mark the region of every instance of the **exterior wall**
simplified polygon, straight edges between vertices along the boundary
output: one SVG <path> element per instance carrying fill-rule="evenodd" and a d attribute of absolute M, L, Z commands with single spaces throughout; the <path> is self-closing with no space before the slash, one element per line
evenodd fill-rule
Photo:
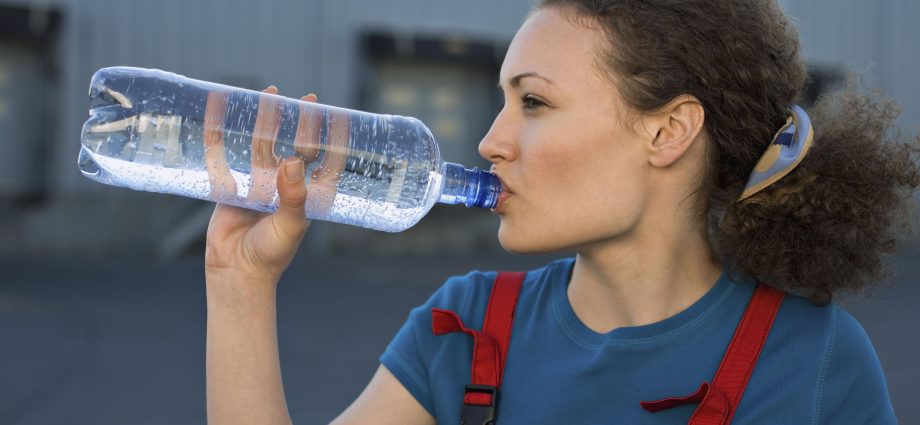
<path fill-rule="evenodd" d="M 798 26 L 805 55 L 811 64 L 834 67 L 858 76 L 870 86 L 880 88 L 903 104 L 903 114 L 900 123 L 905 128 L 916 127 L 920 120 L 920 85 L 916 81 L 916 75 L 920 67 L 920 52 L 915 44 L 920 40 L 920 26 L 915 24 L 920 17 L 920 2 L 912 0 L 887 0 L 868 2 L 857 0 L 830 0 L 804 1 L 782 0 L 783 7 L 793 18 Z"/>
<path fill-rule="evenodd" d="M 178 225 L 200 233 L 208 215 L 199 202 L 165 196 L 138 193 L 97 184 L 82 177 L 75 166 L 80 128 L 86 116 L 88 79 L 96 69 L 107 66 L 126 65 L 166 69 L 189 77 L 258 89 L 273 83 L 286 95 L 295 96 L 316 91 L 323 103 L 362 108 L 360 89 L 367 61 L 360 48 L 361 36 L 369 31 L 468 38 L 498 45 L 507 44 L 530 8 L 533 0 L 471 0 L 456 2 L 417 0 L 270 0 L 258 2 L 243 0 L 0 0 L 0 5 L 17 5 L 39 10 L 53 9 L 61 12 L 63 25 L 49 52 L 54 75 L 43 95 L 50 109 L 44 160 L 47 198 L 44 204 L 27 208 L 0 208 L 0 215 L 6 216 L 0 230 L 6 242 L 0 244 L 0 253 L 106 254 L 113 251 L 128 252 L 163 237 L 163 232 Z M 885 0 L 868 3 L 856 0 L 821 0 L 806 2 L 780 1 L 799 24 L 804 50 L 811 64 L 853 72 L 898 98 L 904 104 L 903 127 L 915 129 L 920 121 L 920 86 L 912 81 L 920 64 L 920 52 L 913 46 L 920 37 L 920 28 L 912 24 L 920 15 L 920 3 L 913 0 Z M 421 242 L 412 242 L 413 234 L 386 236 L 393 246 L 416 246 L 426 251 L 440 239 L 475 238 L 463 249 L 495 249 L 493 225 L 477 224 L 453 237 L 431 224 Z M 349 241 L 381 241 L 363 231 L 315 223 L 307 242 L 315 252 L 326 252 L 338 243 L 345 251 Z M 400 248 L 379 248 L 399 253 Z"/>
<path fill-rule="evenodd" d="M 135 252 L 154 245 L 153 251 L 169 251 L 171 246 L 189 244 L 189 236 L 172 233 L 175 228 L 186 228 L 185 233 L 203 237 L 211 207 L 200 202 L 103 186 L 81 176 L 76 166 L 79 133 L 87 113 L 87 86 L 93 71 L 106 66 L 123 65 L 164 69 L 194 78 L 256 89 L 275 83 L 285 95 L 296 96 L 316 91 L 323 103 L 360 109 L 361 67 L 367 64 L 359 45 L 364 33 L 375 30 L 403 35 L 424 34 L 445 38 L 459 37 L 506 45 L 530 8 L 530 0 L 443 2 L 416 0 L 363 1 L 355 0 L 273 0 L 258 2 L 239 0 L 148 0 L 128 1 L 106 0 L 0 0 L 0 4 L 26 7 L 35 10 L 52 9 L 61 13 L 64 22 L 49 55 L 57 70 L 46 99 L 54 119 L 47 124 L 50 137 L 46 141 L 47 201 L 38 207 L 2 212 L 10 217 L 0 228 L 6 242 L 0 245 L 0 253 L 100 255 Z M 346 251 L 350 240 L 380 239 L 363 231 L 315 222 L 307 242 L 314 252 L 328 252 L 333 241 L 338 241 Z M 399 235 L 391 246 L 411 251 L 412 237 Z M 433 228 L 421 246 L 433 246 L 438 232 Z M 494 240 L 494 226 L 487 226 L 490 240 Z"/>
<path fill-rule="evenodd" d="M 72 135 L 77 135 L 85 117 L 87 84 L 93 71 L 104 66 L 123 65 L 160 68 L 195 78 L 245 86 L 255 90 L 274 83 L 286 94 L 295 96 L 316 91 L 323 102 L 353 108 L 358 97 L 353 89 L 361 60 L 358 47 L 362 31 L 383 28 L 394 32 L 448 34 L 508 42 L 527 11 L 529 0 L 508 1 L 497 3 L 486 0 L 441 3 L 418 0 L 371 1 L 345 0 L 282 1 L 210 0 L 117 1 L 113 0 L 61 0 L 58 4 L 64 12 L 65 26 L 61 39 L 60 61 L 62 66 L 61 134 L 58 138 L 56 170 L 71 169 L 55 177 L 55 190 L 95 193 L 110 190 L 85 180 L 73 166 L 77 145 Z"/>
<path fill-rule="evenodd" d="M 855 0 L 828 0 L 806 1 L 781 0 L 785 9 L 797 22 L 805 55 L 811 64 L 834 67 L 859 78 L 869 87 L 880 89 L 902 104 L 902 114 L 898 122 L 899 128 L 909 132 L 920 131 L 920 86 L 916 76 L 920 67 L 920 50 L 916 47 L 920 39 L 920 27 L 916 23 L 920 16 L 920 2 L 913 0 L 885 0 L 870 2 Z M 914 243 L 920 243 L 920 230 L 911 237 Z M 914 200 L 920 207 L 920 192 L 914 195 Z"/>

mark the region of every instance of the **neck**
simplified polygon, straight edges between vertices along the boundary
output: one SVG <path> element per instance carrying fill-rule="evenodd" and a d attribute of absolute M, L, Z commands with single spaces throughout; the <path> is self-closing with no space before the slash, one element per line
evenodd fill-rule
<path fill-rule="evenodd" d="M 668 318 L 684 310 L 697 301 L 714 286 L 722 272 L 722 264 L 712 261 L 710 244 L 697 232 L 668 232 L 655 226 L 656 231 L 644 232 L 638 229 L 624 240 L 611 241 L 578 253 L 568 291 L 569 300 L 577 316 L 589 328 L 599 333 L 605 333 L 620 327 L 639 326 L 654 323 Z"/>

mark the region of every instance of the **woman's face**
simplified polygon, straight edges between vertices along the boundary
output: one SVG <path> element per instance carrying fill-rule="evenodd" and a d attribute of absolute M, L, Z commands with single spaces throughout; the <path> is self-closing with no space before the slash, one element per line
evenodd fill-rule
<path fill-rule="evenodd" d="M 568 19 L 560 9 L 550 8 L 538 11 L 527 20 L 513 39 L 501 70 L 500 85 L 504 93 L 505 104 L 479 147 L 480 154 L 494 164 L 493 169 L 500 177 L 508 194 L 495 212 L 501 217 L 499 239 L 503 247 L 511 252 L 581 251 L 628 234 L 639 222 L 647 200 L 646 185 L 649 167 L 645 132 L 625 127 L 629 121 L 623 103 L 599 64 L 597 53 L 606 41 L 603 33 Z"/>

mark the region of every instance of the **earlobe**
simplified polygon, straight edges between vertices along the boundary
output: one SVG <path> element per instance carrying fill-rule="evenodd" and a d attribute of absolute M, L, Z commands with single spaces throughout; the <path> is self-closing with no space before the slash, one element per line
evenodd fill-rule
<path fill-rule="evenodd" d="M 654 117 L 658 131 L 652 143 L 652 150 L 649 160 L 651 165 L 657 167 L 667 167 L 679 160 L 691 147 L 702 131 L 705 115 L 702 105 L 695 97 L 688 95 L 683 95 L 676 98 L 663 108 L 661 112 Z"/>

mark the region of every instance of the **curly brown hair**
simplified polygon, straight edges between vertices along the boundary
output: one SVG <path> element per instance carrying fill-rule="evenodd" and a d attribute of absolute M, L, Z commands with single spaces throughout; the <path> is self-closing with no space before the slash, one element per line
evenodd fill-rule
<path fill-rule="evenodd" d="M 766 189 L 740 202 L 736 202 L 752 169 L 790 113 L 787 107 L 801 97 L 807 76 L 796 29 L 774 0 L 542 0 L 537 8 L 561 7 L 572 19 L 604 31 L 610 43 L 598 53 L 599 64 L 610 73 L 613 84 L 628 105 L 639 112 L 658 112 L 677 96 L 690 94 L 700 101 L 705 111 L 704 130 L 710 141 L 707 145 L 707 171 L 696 194 L 695 212 L 704 235 L 711 241 L 716 259 L 731 265 L 733 269 L 825 306 L 839 292 L 855 292 L 889 277 L 884 256 L 896 251 L 898 238 L 909 233 L 912 227 L 912 193 L 920 184 L 920 170 L 915 159 L 920 150 L 920 137 L 896 135 L 890 127 L 898 114 L 898 106 L 880 93 L 870 93 L 851 84 L 839 93 L 822 97 L 810 112 L 816 136 L 811 150 L 795 170 Z"/>

